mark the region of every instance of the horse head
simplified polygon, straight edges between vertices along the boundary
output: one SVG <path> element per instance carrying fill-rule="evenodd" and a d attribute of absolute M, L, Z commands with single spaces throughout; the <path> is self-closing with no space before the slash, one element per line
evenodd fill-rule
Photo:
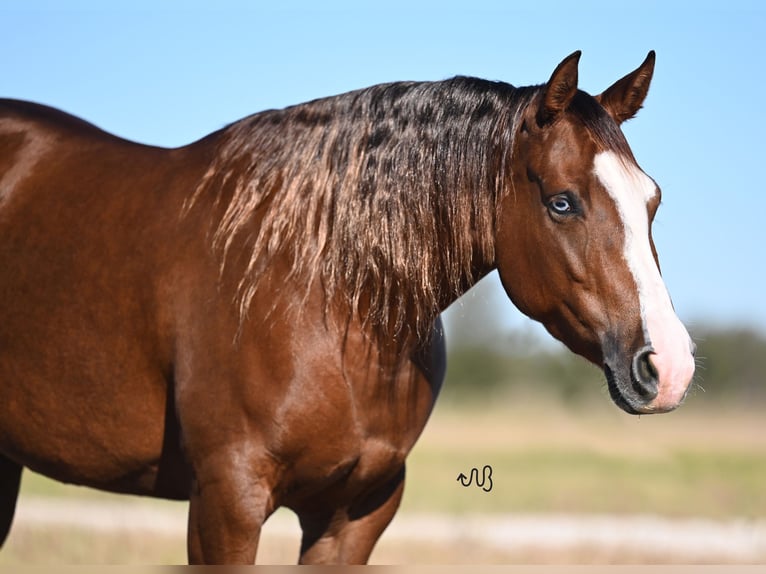
<path fill-rule="evenodd" d="M 498 208 L 496 253 L 499 275 L 510 298 L 525 314 L 541 322 L 549 332 L 573 350 L 604 369 L 612 400 L 631 414 L 666 412 L 674 409 L 684 400 L 694 373 L 694 344 L 675 312 L 661 275 L 650 227 L 660 203 L 660 188 L 638 165 L 619 126 L 638 112 L 647 94 L 654 67 L 654 55 L 651 51 L 641 66 L 595 97 L 577 89 L 579 51 L 562 61 L 521 117 L 512 156 L 512 180 Z"/>

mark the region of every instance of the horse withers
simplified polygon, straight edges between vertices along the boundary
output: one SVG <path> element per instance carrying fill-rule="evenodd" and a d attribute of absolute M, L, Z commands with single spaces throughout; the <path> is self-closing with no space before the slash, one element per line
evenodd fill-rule
<path fill-rule="evenodd" d="M 660 275 L 650 226 L 661 199 L 658 186 L 640 169 L 618 125 L 640 109 L 653 73 L 654 56 L 595 98 L 577 89 L 578 52 L 559 63 L 546 85 L 521 87 L 463 77 L 432 83 L 392 83 L 250 116 L 183 148 L 165 149 L 129 143 L 55 109 L 18 101 L 0 100 L 0 540 L 10 530 L 23 466 L 64 482 L 119 492 L 189 500 L 188 556 L 193 563 L 253 563 L 262 524 L 279 505 L 296 511 L 303 533 L 299 561 L 364 563 L 395 513 L 402 495 L 406 458 L 427 420 L 445 373 L 445 353 L 438 313 L 494 268 L 512 301 L 574 351 L 603 367 L 612 399 L 628 413 L 666 412 L 681 404 L 692 378 L 694 345 L 675 314 Z"/>

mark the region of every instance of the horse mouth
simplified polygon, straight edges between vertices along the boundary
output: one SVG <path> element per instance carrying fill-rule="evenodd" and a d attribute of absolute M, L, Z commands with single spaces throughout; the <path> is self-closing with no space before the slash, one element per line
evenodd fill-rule
<path fill-rule="evenodd" d="M 647 414 L 652 411 L 641 408 L 639 396 L 629 398 L 628 393 L 623 392 L 614 371 L 609 365 L 605 363 L 603 368 L 607 382 L 608 389 L 612 400 L 618 407 L 627 413 L 633 415 Z"/>

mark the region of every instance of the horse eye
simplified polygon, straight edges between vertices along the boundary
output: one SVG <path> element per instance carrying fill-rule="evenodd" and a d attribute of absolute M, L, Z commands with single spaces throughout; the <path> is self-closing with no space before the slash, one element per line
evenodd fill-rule
<path fill-rule="evenodd" d="M 557 195 L 551 199 L 548 203 L 549 208 L 554 212 L 558 214 L 562 214 L 566 215 L 574 212 L 575 210 L 573 203 L 569 197 L 565 195 Z"/>

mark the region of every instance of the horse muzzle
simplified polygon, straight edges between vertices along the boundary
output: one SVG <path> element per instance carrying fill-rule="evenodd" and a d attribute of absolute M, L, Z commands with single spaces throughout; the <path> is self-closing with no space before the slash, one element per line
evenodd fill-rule
<path fill-rule="evenodd" d="M 684 343 L 662 353 L 657 352 L 652 346 L 646 346 L 633 353 L 613 353 L 605 355 L 604 370 L 611 398 L 622 409 L 630 414 L 653 414 L 670 412 L 682 404 L 689 391 L 694 372 L 696 346 L 689 340 L 688 344 Z"/>

